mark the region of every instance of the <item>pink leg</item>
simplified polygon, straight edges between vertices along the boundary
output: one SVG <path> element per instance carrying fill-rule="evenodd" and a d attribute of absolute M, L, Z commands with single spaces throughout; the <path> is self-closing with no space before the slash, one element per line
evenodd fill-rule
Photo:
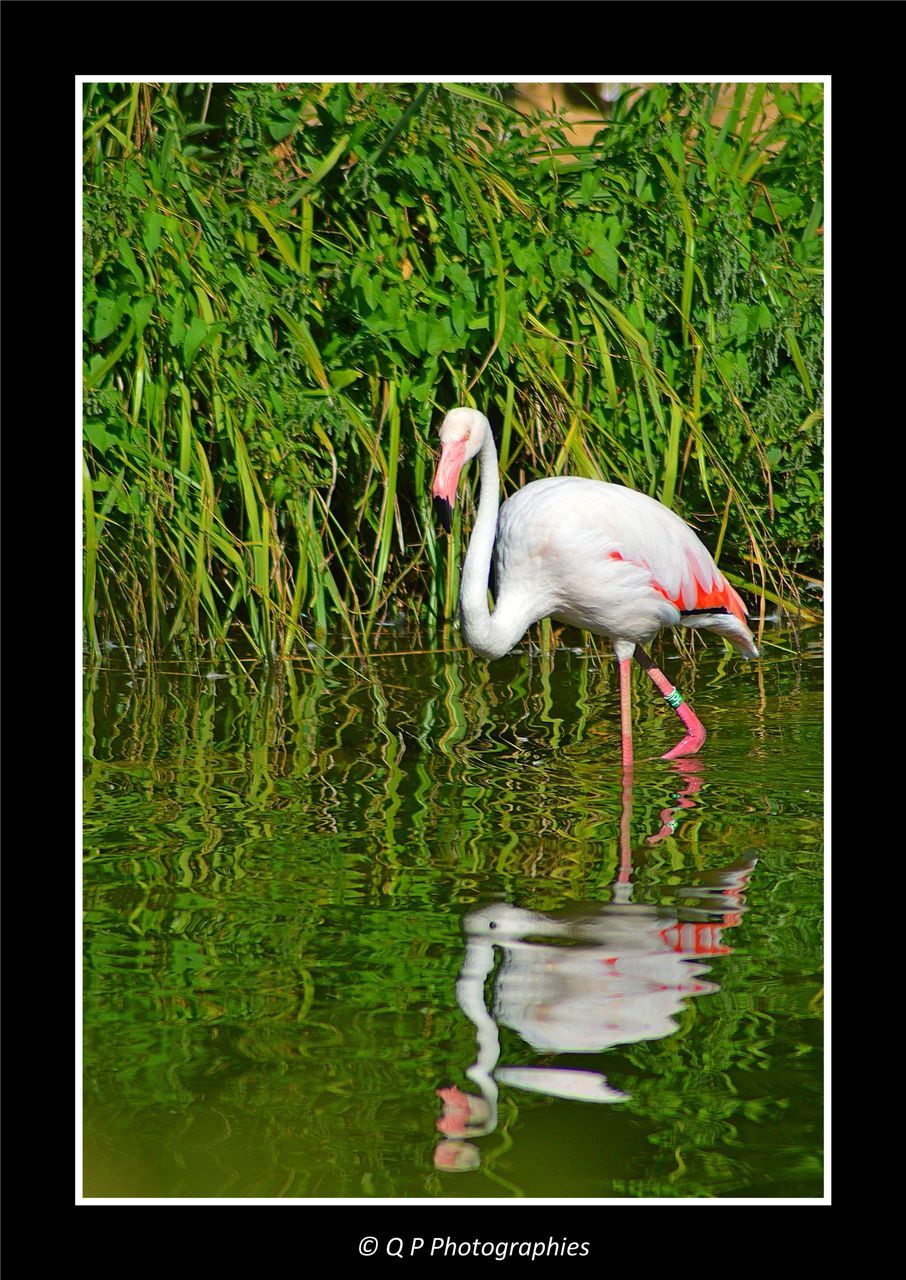
<path fill-rule="evenodd" d="M 634 654 L 636 660 L 660 691 L 668 703 L 680 718 L 686 730 L 684 738 L 672 749 L 664 754 L 662 758 L 673 759 L 682 756 L 696 754 L 705 742 L 706 730 L 695 714 L 668 679 L 655 665 L 641 646 L 637 644 Z"/>
<path fill-rule="evenodd" d="M 630 668 L 631 658 L 619 661 L 620 693 L 622 765 L 624 770 L 631 770 L 633 765 L 632 722 L 631 715 L 631 672 Z"/>
<path fill-rule="evenodd" d="M 632 768 L 624 766 L 622 774 L 620 831 L 620 868 L 617 878 L 617 884 L 631 884 L 632 868 L 631 845 L 632 791 L 633 776 Z"/>
<path fill-rule="evenodd" d="M 701 762 L 696 760 L 685 760 L 677 763 L 673 766 L 687 784 L 676 794 L 677 805 L 660 811 L 660 819 L 662 824 L 660 830 L 647 838 L 646 844 L 653 845 L 673 834 L 677 826 L 676 813 L 679 808 L 688 809 L 694 807 L 694 801 L 690 797 L 700 791 L 703 779 L 699 776 L 703 766 Z"/>

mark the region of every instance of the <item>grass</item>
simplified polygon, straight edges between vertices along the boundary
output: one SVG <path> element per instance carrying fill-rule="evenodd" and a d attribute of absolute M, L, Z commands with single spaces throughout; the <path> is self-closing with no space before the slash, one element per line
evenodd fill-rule
<path fill-rule="evenodd" d="M 619 102 L 590 145 L 576 146 L 559 114 L 520 114 L 493 85 L 117 85 L 87 85 L 84 105 L 85 511 L 85 639 L 90 654 L 113 642 L 151 654 L 247 649 L 276 658 L 340 628 L 361 651 L 380 622 L 401 618 L 432 632 L 455 612 L 462 537 L 472 514 L 467 502 L 448 541 L 435 531 L 428 492 L 437 426 L 452 405 L 471 402 L 488 414 L 498 436 L 505 491 L 541 475 L 567 472 L 616 480 L 653 494 L 691 520 L 748 600 L 814 616 L 814 596 L 801 594 L 822 574 L 822 86 L 739 88 L 718 126 L 718 85 L 663 85 Z"/>

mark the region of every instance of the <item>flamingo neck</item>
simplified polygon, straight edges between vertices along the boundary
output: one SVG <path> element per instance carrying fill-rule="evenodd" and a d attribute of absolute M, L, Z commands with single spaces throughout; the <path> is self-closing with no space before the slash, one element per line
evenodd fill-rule
<path fill-rule="evenodd" d="M 488 587 L 490 567 L 496 533 L 499 504 L 499 472 L 495 446 L 489 431 L 479 453 L 480 477 L 480 496 L 475 520 L 463 568 L 460 595 L 460 615 L 463 634 L 467 643 L 480 657 L 492 659 L 504 656 L 524 634 L 526 623 L 497 608 L 491 613 L 488 604 Z"/>
<path fill-rule="evenodd" d="M 457 1002 L 465 1015 L 470 1019 L 476 1028 L 477 1052 L 476 1062 L 466 1069 L 466 1075 L 478 1085 L 489 1108 L 486 1132 L 492 1132 L 497 1123 L 498 1087 L 492 1075 L 501 1055 L 498 1025 L 488 1011 L 485 995 L 485 983 L 495 964 L 494 947 L 485 939 L 468 939 L 463 965 L 456 987 Z"/>

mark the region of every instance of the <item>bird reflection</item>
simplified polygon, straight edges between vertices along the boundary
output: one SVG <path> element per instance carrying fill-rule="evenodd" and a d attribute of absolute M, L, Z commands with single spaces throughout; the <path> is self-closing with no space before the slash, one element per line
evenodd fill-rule
<path fill-rule="evenodd" d="M 545 1095 L 594 1103 L 620 1103 L 629 1097 L 596 1071 L 550 1066 L 500 1065 L 499 1027 L 514 1029 L 537 1054 L 600 1053 L 614 1046 L 664 1038 L 674 1033 L 686 1000 L 718 991 L 717 984 L 707 978 L 710 957 L 730 953 L 722 931 L 738 924 L 745 909 L 744 893 L 756 859 L 747 857 L 724 869 L 696 874 L 688 886 L 670 888 L 671 903 L 655 905 L 632 902 L 631 856 L 628 846 L 631 782 L 624 778 L 620 866 L 609 903 L 552 915 L 498 902 L 473 909 L 464 917 L 465 955 L 456 987 L 457 1003 L 476 1028 L 477 1059 L 464 1073 L 480 1092 L 471 1093 L 452 1085 L 436 1091 L 444 1106 L 436 1127 L 445 1136 L 435 1149 L 434 1166 L 449 1171 L 473 1170 L 480 1164 L 480 1151 L 472 1142 L 496 1129 L 499 1084 Z M 660 813 L 661 829 L 646 842 L 657 843 L 673 830 L 675 810 L 689 807 L 702 782 L 696 761 L 674 762 L 685 783 L 673 807 Z M 493 985 L 486 999 L 486 984 L 493 971 Z"/>
<path fill-rule="evenodd" d="M 673 761 L 673 770 L 682 777 L 685 784 L 676 795 L 676 805 L 662 810 L 660 814 L 661 828 L 647 839 L 645 844 L 654 845 L 674 833 L 678 821 L 676 814 L 676 809 L 690 809 L 694 807 L 694 802 L 691 797 L 701 789 L 703 781 L 701 775 L 703 766 L 701 760 L 693 759 Z M 624 812 L 627 807 L 624 802 Z"/>

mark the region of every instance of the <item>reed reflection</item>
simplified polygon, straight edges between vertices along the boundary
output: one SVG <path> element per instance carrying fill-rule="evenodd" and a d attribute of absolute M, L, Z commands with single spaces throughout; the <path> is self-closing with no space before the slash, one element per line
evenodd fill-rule
<path fill-rule="evenodd" d="M 598 1071 L 551 1065 L 501 1064 L 500 1027 L 516 1032 L 537 1055 L 598 1054 L 617 1046 L 672 1036 L 687 1000 L 716 992 L 719 986 L 707 977 L 710 958 L 731 953 L 723 932 L 739 924 L 745 909 L 744 895 L 756 858 L 743 858 L 727 868 L 694 874 L 687 885 L 671 888 L 669 903 L 633 903 L 632 863 L 629 836 L 632 803 L 631 772 L 623 781 L 620 866 L 607 903 L 552 915 L 501 902 L 475 908 L 464 917 L 465 953 L 455 992 L 459 1006 L 476 1028 L 477 1054 L 465 1074 L 478 1088 L 477 1095 L 452 1085 L 436 1090 L 444 1106 L 436 1125 L 443 1138 L 434 1151 L 435 1167 L 453 1172 L 477 1169 L 482 1156 L 473 1141 L 495 1131 L 500 1084 L 543 1095 L 599 1104 L 624 1102 L 629 1097 Z M 645 842 L 655 844 L 674 830 L 676 810 L 690 808 L 702 782 L 700 761 L 675 761 L 672 766 L 684 781 L 675 805 L 660 812 L 661 828 Z M 493 972 L 489 999 L 485 989 Z"/>

